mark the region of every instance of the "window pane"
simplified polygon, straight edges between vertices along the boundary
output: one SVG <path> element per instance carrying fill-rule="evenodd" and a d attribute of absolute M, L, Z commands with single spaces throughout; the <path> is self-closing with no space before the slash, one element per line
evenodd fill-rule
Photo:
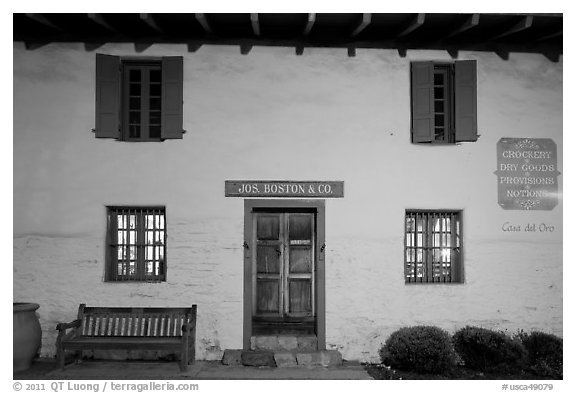
<path fill-rule="evenodd" d="M 132 125 L 136 125 L 140 123 L 140 112 L 138 111 L 130 111 L 129 114 L 129 123 Z"/>
<path fill-rule="evenodd" d="M 120 229 L 125 229 L 125 216 L 123 215 L 117 215 L 117 228 Z"/>
<path fill-rule="evenodd" d="M 129 71 L 129 81 L 132 82 L 140 82 L 141 80 L 141 70 L 137 69 L 133 69 Z"/>
<path fill-rule="evenodd" d="M 434 76 L 434 84 L 438 86 L 438 85 L 442 86 L 444 83 L 444 75 L 439 73 L 435 73 Z"/>
<path fill-rule="evenodd" d="M 141 99 L 138 97 L 130 97 L 129 102 L 129 109 L 132 110 L 140 110 L 141 104 Z"/>
<path fill-rule="evenodd" d="M 129 91 L 129 95 L 132 96 L 140 96 L 141 92 L 141 85 L 138 83 L 130 83 Z"/>
<path fill-rule="evenodd" d="M 149 129 L 149 137 L 152 138 L 161 138 L 161 126 L 150 126 Z"/>
<path fill-rule="evenodd" d="M 445 131 L 444 128 L 440 127 L 441 128 L 435 128 L 435 140 L 444 140 Z"/>
<path fill-rule="evenodd" d="M 130 231 L 129 234 L 129 238 L 130 244 L 136 244 L 137 242 L 137 232 L 135 231 Z"/>
<path fill-rule="evenodd" d="M 149 123 L 152 125 L 160 125 L 161 119 L 160 112 L 158 111 L 150 111 L 149 116 Z"/>
<path fill-rule="evenodd" d="M 161 82 L 161 70 L 151 70 L 150 73 L 150 81 L 153 82 Z"/>
<path fill-rule="evenodd" d="M 440 127 L 444 126 L 444 115 L 442 114 L 436 114 L 435 117 L 435 126 L 440 126 Z"/>
<path fill-rule="evenodd" d="M 434 109 L 436 113 L 443 113 L 444 111 L 444 101 L 442 100 L 435 100 L 435 109 Z"/>
<path fill-rule="evenodd" d="M 444 97 L 444 91 L 443 87 L 435 87 L 434 90 L 434 98 L 439 99 L 445 98 Z"/>
<path fill-rule="evenodd" d="M 139 138 L 140 136 L 140 126 L 138 125 L 130 125 L 129 128 L 129 134 L 130 138 Z"/>
<path fill-rule="evenodd" d="M 150 87 L 150 95 L 153 96 L 161 96 L 161 84 L 151 84 Z"/>
<path fill-rule="evenodd" d="M 151 99 L 150 97 L 150 110 L 161 110 L 161 98 L 156 98 L 152 97 Z"/>

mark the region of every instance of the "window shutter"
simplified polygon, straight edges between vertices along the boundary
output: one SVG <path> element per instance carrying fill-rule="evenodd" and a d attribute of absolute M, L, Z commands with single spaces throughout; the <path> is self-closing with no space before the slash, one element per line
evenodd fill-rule
<path fill-rule="evenodd" d="M 411 62 L 411 83 L 412 127 L 412 143 L 427 142 L 432 142 L 434 139 L 434 97 L 433 93 L 434 75 L 433 62 Z"/>
<path fill-rule="evenodd" d="M 467 60 L 465 61 L 455 61 L 455 136 L 456 142 L 471 141 L 475 141 L 478 139 L 477 128 L 477 69 L 475 60 Z"/>
<path fill-rule="evenodd" d="M 107 224 L 106 245 L 106 258 L 105 281 L 111 281 L 116 279 L 117 271 L 117 247 L 114 246 L 118 244 L 117 233 L 117 214 L 113 210 L 109 208 L 107 218 L 108 220 Z"/>
<path fill-rule="evenodd" d="M 120 138 L 120 119 L 121 97 L 121 82 L 120 57 L 111 55 L 97 54 L 96 57 L 96 109 L 95 136 L 98 138 Z"/>
<path fill-rule="evenodd" d="M 161 137 L 164 139 L 182 139 L 184 131 L 183 128 L 183 57 L 162 57 L 162 118 Z"/>

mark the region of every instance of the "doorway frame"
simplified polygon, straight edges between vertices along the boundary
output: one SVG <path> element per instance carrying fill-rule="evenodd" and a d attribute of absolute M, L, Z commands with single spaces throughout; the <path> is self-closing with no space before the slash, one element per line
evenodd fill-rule
<path fill-rule="evenodd" d="M 255 209 L 289 209 L 291 208 L 316 210 L 316 245 L 315 249 L 316 267 L 315 294 L 316 320 L 316 330 L 318 350 L 326 350 L 325 293 L 325 199 L 307 200 L 250 199 L 249 199 L 244 199 L 244 283 L 243 306 L 243 350 L 251 350 L 253 299 L 253 276 L 252 245 L 253 223 L 252 214 Z"/>

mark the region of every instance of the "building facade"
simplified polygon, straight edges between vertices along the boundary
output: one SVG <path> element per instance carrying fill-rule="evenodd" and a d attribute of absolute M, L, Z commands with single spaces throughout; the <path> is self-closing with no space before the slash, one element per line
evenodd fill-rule
<path fill-rule="evenodd" d="M 338 349 L 345 359 L 377 360 L 379 347 L 394 330 L 407 325 L 435 325 L 452 332 L 468 324 L 503 330 L 541 330 L 562 336 L 562 158 L 562 64 L 535 53 L 512 53 L 507 60 L 491 52 L 461 51 L 456 59 L 441 50 L 409 50 L 404 58 L 392 49 L 358 49 L 352 58 L 341 48 L 307 48 L 300 56 L 287 46 L 257 46 L 245 56 L 233 45 L 206 45 L 193 52 L 182 43 L 157 43 L 140 52 L 130 43 L 107 43 L 92 52 L 79 42 L 55 42 L 32 50 L 17 40 L 14 44 L 14 206 L 13 271 L 14 301 L 36 301 L 43 333 L 42 356 L 53 356 L 57 323 L 74 319 L 79 303 L 97 306 L 198 306 L 197 358 L 220 359 L 224 349 L 251 347 L 257 336 L 315 336 L 319 348 Z"/>

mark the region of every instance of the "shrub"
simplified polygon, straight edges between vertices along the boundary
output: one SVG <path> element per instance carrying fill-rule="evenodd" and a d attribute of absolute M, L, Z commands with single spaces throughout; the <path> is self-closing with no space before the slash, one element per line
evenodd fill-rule
<path fill-rule="evenodd" d="M 559 337 L 541 332 L 535 331 L 529 334 L 520 333 L 519 337 L 528 352 L 528 357 L 529 369 L 538 375 L 558 379 L 563 379 L 563 340 Z"/>
<path fill-rule="evenodd" d="M 443 374 L 452 370 L 456 362 L 456 355 L 452 344 L 450 335 L 442 329 L 432 326 L 415 326 L 402 328 L 391 334 L 379 352 L 381 361 L 385 364 L 401 370 L 423 373 Z"/>
<path fill-rule="evenodd" d="M 472 369 L 481 371 L 492 370 L 497 368 L 501 371 L 513 372 L 518 371 L 526 364 L 527 352 L 519 339 L 513 339 L 504 333 L 478 327 L 470 326 L 466 326 L 455 333 L 453 337 L 454 347 L 466 366 Z"/>

